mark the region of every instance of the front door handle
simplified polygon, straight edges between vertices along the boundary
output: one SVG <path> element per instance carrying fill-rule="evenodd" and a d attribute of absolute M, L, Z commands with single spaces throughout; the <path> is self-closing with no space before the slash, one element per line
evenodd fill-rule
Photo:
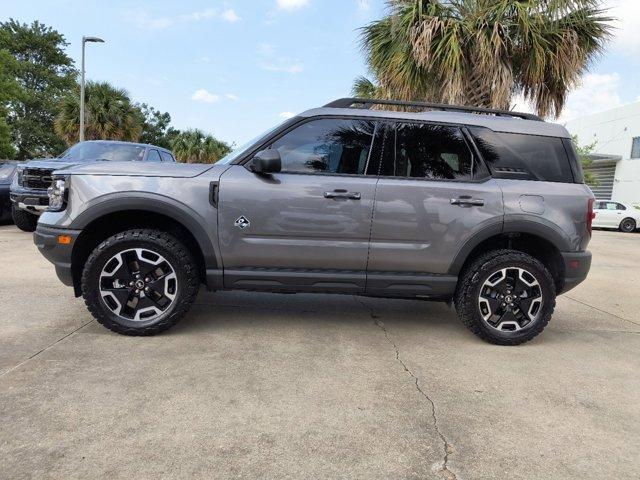
<path fill-rule="evenodd" d="M 358 192 L 349 192 L 345 190 L 335 190 L 331 192 L 324 192 L 324 197 L 329 199 L 334 198 L 340 198 L 356 200 L 360 200 L 362 195 Z"/>
<path fill-rule="evenodd" d="M 470 196 L 461 196 L 459 197 L 450 199 L 451 205 L 457 205 L 462 207 L 477 206 L 484 206 L 484 199 L 473 198 Z"/>

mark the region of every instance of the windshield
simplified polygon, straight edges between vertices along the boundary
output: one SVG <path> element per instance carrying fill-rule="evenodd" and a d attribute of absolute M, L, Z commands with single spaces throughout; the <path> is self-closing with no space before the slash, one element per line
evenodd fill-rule
<path fill-rule="evenodd" d="M 216 162 L 218 164 L 226 165 L 232 162 L 238 158 L 242 156 L 242 154 L 251 149 L 256 143 L 263 138 L 268 136 L 272 133 L 277 130 L 283 125 L 291 121 L 292 120 L 287 120 L 255 137 L 249 141 L 237 147 L 228 154 Z"/>
<path fill-rule="evenodd" d="M 129 161 L 142 160 L 144 156 L 145 147 L 131 144 L 92 142 L 81 142 L 68 149 L 58 158 L 66 160 L 83 162 L 100 160 L 119 161 Z"/>

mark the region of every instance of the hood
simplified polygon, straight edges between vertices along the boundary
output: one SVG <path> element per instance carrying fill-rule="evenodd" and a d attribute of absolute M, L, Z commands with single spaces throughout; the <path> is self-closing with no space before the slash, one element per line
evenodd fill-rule
<path fill-rule="evenodd" d="M 68 168 L 74 166 L 78 164 L 76 161 L 76 163 L 54 158 L 50 158 L 48 159 L 36 159 L 29 161 L 20 163 L 20 167 L 25 168 L 41 168 L 52 169 L 56 170 Z"/>
<path fill-rule="evenodd" d="M 123 176 L 163 177 L 184 178 L 188 178 L 197 176 L 213 168 L 215 164 L 196 164 L 141 162 L 137 161 L 120 162 L 109 161 L 103 161 L 87 164 L 83 164 L 70 168 L 62 168 L 60 173 L 75 175 Z"/>

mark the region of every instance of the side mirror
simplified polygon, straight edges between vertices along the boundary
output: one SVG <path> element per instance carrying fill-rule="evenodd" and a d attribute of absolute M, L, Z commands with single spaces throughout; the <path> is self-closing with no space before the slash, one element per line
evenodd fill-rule
<path fill-rule="evenodd" d="M 259 152 L 253 157 L 250 163 L 250 170 L 255 173 L 264 174 L 276 173 L 281 171 L 281 158 L 277 149 L 267 149 Z"/>

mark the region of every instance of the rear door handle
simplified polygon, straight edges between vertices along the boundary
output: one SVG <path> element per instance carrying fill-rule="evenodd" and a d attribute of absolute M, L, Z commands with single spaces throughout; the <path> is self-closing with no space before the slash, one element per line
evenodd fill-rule
<path fill-rule="evenodd" d="M 329 199 L 334 198 L 340 198 L 356 200 L 360 200 L 362 195 L 358 192 L 349 192 L 345 190 L 335 190 L 331 192 L 324 192 L 324 197 Z"/>
<path fill-rule="evenodd" d="M 457 205 L 462 207 L 475 206 L 484 206 L 484 199 L 473 198 L 470 196 L 461 196 L 459 197 L 450 199 L 451 205 Z"/>

